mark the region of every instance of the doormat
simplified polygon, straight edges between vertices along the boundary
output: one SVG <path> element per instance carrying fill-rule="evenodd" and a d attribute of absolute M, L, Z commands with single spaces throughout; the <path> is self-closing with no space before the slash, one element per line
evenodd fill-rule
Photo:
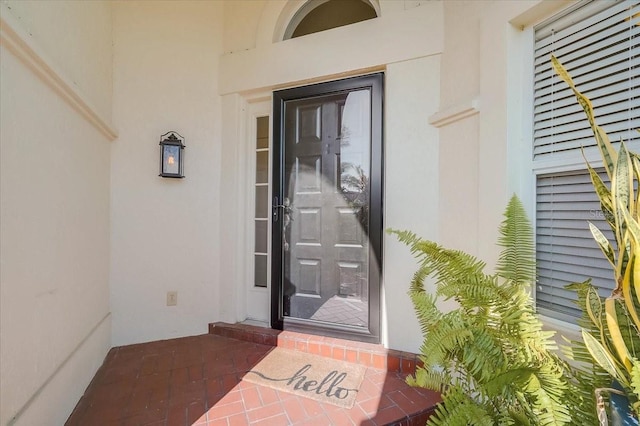
<path fill-rule="evenodd" d="M 350 408 L 354 405 L 358 392 L 363 380 L 366 367 L 345 361 L 340 361 L 302 352 L 277 347 L 269 353 L 242 378 L 246 381 L 278 390 L 313 399 L 319 402 L 327 403 L 346 408 Z"/>

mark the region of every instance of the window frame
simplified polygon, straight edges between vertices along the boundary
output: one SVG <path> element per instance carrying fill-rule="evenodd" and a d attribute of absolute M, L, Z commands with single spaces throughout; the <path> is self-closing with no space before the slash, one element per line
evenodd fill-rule
<path fill-rule="evenodd" d="M 538 235 L 537 221 L 538 217 L 537 181 L 539 176 L 569 172 L 575 172 L 586 171 L 586 162 L 579 150 L 561 154 L 549 155 L 540 159 L 534 159 L 535 140 L 533 123 L 535 119 L 534 110 L 535 91 L 534 78 L 535 69 L 534 65 L 536 32 L 542 28 L 546 31 L 554 22 L 556 26 L 563 22 L 573 22 L 565 27 L 577 24 L 590 17 L 613 6 L 609 3 L 606 7 L 601 3 L 590 1 L 582 1 L 544 18 L 537 25 L 531 25 L 524 29 L 518 43 L 521 49 L 527 49 L 528 54 L 524 55 L 529 59 L 525 65 L 528 69 L 525 86 L 529 92 L 523 96 L 522 113 L 529 125 L 523 133 L 526 139 L 530 141 L 528 148 L 528 160 L 531 166 L 523 170 L 532 171 L 528 177 L 521 171 L 519 176 L 521 180 L 528 181 L 526 199 L 530 200 L 529 210 L 534 228 L 534 235 Z M 572 331 L 577 331 L 577 327 L 574 323 L 576 318 L 572 316 L 565 316 L 556 312 L 538 306 L 537 284 L 532 290 L 534 299 L 539 313 L 547 323 Z M 587 161 L 595 168 L 602 167 L 602 162 L 599 152 L 595 149 L 590 149 L 585 156 Z M 558 84 L 564 87 L 564 83 L 558 78 Z M 536 251 L 538 246 L 536 240 Z"/>

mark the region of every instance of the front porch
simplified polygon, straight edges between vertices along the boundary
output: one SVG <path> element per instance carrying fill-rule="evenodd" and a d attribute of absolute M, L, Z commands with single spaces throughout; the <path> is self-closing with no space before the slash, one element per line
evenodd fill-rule
<path fill-rule="evenodd" d="M 248 425 L 259 424 L 282 425 L 423 425 L 440 400 L 436 392 L 409 387 L 403 379 L 417 367 L 415 354 L 384 349 L 382 346 L 239 324 L 214 323 L 209 325 L 209 334 L 117 347 L 112 349 L 65 425 L 150 425 L 159 426 Z M 298 350 L 349 362 L 356 362 L 367 367 L 363 383 L 353 408 L 346 409 L 243 381 L 243 375 L 275 346 Z"/>

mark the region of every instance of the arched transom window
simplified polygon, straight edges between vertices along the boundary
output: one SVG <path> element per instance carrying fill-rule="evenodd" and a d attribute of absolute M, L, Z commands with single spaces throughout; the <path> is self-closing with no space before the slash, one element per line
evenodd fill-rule
<path fill-rule="evenodd" d="M 378 16 L 375 9 L 369 0 L 310 0 L 298 11 L 289 24 L 285 33 L 284 40 L 294 38 L 318 32 L 375 18 Z"/>

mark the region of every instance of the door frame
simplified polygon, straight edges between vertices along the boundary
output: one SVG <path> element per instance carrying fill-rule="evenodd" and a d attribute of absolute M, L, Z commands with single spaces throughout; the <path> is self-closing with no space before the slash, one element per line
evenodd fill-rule
<path fill-rule="evenodd" d="M 384 73 L 371 74 L 276 91 L 273 94 L 272 123 L 272 190 L 271 277 L 271 328 L 292 330 L 333 337 L 376 343 L 380 342 L 381 317 L 383 202 L 383 95 Z M 368 329 L 283 317 L 283 279 L 284 263 L 282 234 L 283 216 L 274 203 L 274 196 L 283 201 L 284 193 L 284 149 L 284 110 L 286 101 L 333 94 L 337 92 L 352 91 L 359 89 L 369 89 L 371 93 L 371 156 L 369 238 L 369 314 Z"/>

